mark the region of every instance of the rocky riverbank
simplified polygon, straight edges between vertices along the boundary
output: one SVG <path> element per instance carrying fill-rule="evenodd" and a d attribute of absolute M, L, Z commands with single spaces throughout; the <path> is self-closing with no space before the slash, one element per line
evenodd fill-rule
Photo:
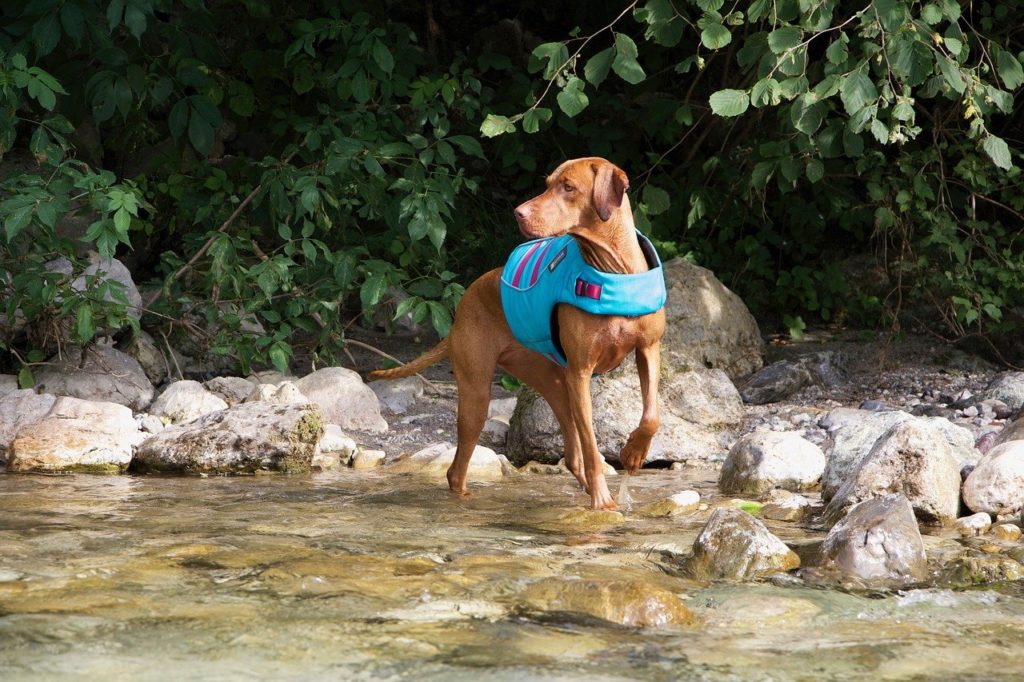
<path fill-rule="evenodd" d="M 961 352 L 918 338 L 865 341 L 837 334 L 766 346 L 744 304 L 703 269 L 679 260 L 666 264 L 670 292 L 661 395 L 664 417 L 646 466 L 708 470 L 719 479 L 715 496 L 682 489 L 631 511 L 650 516 L 697 515 L 705 525 L 690 547 L 678 553 L 679 573 L 698 580 L 780 577 L 873 589 L 932 583 L 957 586 L 1024 577 L 1024 544 L 1020 543 L 1024 482 L 1024 373 L 1004 372 Z M 152 383 L 164 360 L 137 340 L 124 349 L 98 343 L 85 351 L 72 349 L 39 373 L 35 389 L 17 389 L 15 377 L 0 377 L 0 457 L 8 477 L 25 472 L 117 474 L 198 474 L 302 473 L 343 467 L 433 477 L 439 487 L 454 452 L 455 390 L 442 369 L 431 384 L 417 378 L 366 384 L 354 370 L 328 366 L 299 377 L 268 373 Z M 502 393 L 491 402 L 490 417 L 470 471 L 471 483 L 550 474 L 566 476 L 557 426 L 547 406 L 526 388 L 517 395 Z M 601 447 L 610 463 L 639 419 L 640 401 L 635 369 L 628 366 L 594 381 L 595 423 Z M 584 512 L 582 494 L 560 511 L 579 515 L 583 526 L 622 523 L 620 512 Z M 763 522 L 791 524 L 793 533 L 772 533 Z"/>

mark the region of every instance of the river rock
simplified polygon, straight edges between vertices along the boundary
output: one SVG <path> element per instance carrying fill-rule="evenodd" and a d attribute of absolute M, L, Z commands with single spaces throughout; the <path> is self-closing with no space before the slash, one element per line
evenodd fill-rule
<path fill-rule="evenodd" d="M 207 381 L 203 384 L 206 389 L 226 402 L 228 406 L 234 405 L 242 402 L 251 395 L 255 387 L 254 383 L 245 378 L 234 376 L 225 376 L 221 377 L 216 377 Z"/>
<path fill-rule="evenodd" d="M 359 470 L 371 469 L 383 465 L 386 459 L 386 453 L 380 450 L 364 449 L 360 449 L 355 452 L 351 459 L 351 468 Z"/>
<path fill-rule="evenodd" d="M 308 472 L 324 432 L 323 417 L 319 409 L 311 404 L 282 405 L 258 402 L 237 405 L 206 415 L 184 425 L 172 426 L 148 438 L 139 446 L 131 463 L 132 471 L 150 471 L 217 474 L 228 473 L 252 473 L 256 471 L 281 471 L 289 473 Z"/>
<path fill-rule="evenodd" d="M 242 402 L 246 403 L 253 402 L 263 402 L 275 404 L 301 404 L 309 402 L 307 398 L 298 388 L 294 382 L 284 381 L 278 384 L 271 384 L 263 383 L 253 386 L 251 392 Z"/>
<path fill-rule="evenodd" d="M 1013 440 L 1024 440 L 1024 418 L 1018 418 L 1005 426 L 997 435 L 993 445 L 998 445 Z"/>
<path fill-rule="evenodd" d="M 1024 509 L 1024 441 L 1013 440 L 994 447 L 977 465 L 963 483 L 963 499 L 968 508 L 976 512 L 987 512 L 993 514 L 1014 514 Z"/>
<path fill-rule="evenodd" d="M 873 412 L 848 408 L 837 408 L 829 413 L 819 424 L 828 431 L 829 437 L 825 445 L 826 463 L 822 478 L 822 498 L 826 501 L 830 500 L 873 448 L 878 440 L 895 425 L 913 420 L 920 428 L 937 432 L 945 439 L 950 447 L 950 453 L 961 468 L 979 461 L 980 453 L 974 448 L 974 438 L 970 431 L 939 417 L 915 417 L 903 411 L 891 411 Z"/>
<path fill-rule="evenodd" d="M 342 462 L 347 463 L 357 451 L 357 443 L 343 431 L 340 426 L 333 424 L 325 424 L 324 435 L 320 443 L 320 452 L 336 454 Z"/>
<path fill-rule="evenodd" d="M 320 407 L 326 420 L 348 430 L 363 431 L 378 433 L 387 432 L 388 426 L 380 413 L 380 404 L 374 392 L 364 384 L 357 372 L 341 367 L 328 367 L 316 371 L 295 382 L 297 387 L 305 397 Z"/>
<path fill-rule="evenodd" d="M 820 565 L 835 569 L 846 578 L 852 578 L 872 586 L 886 586 L 920 582 L 927 578 L 928 572 L 925 549 L 910 501 L 903 494 L 891 494 L 871 498 L 852 507 L 847 515 L 830 530 L 820 549 Z"/>
<path fill-rule="evenodd" d="M 424 390 L 422 381 L 417 375 L 394 380 L 379 380 L 370 382 L 367 386 L 373 391 L 384 408 L 395 414 L 405 414 L 423 394 Z"/>
<path fill-rule="evenodd" d="M 19 389 L 0 397 L 0 462 L 6 458 L 6 452 L 11 442 L 22 428 L 36 422 L 45 417 L 54 404 L 56 397 L 49 394 L 37 394 L 33 389 Z"/>
<path fill-rule="evenodd" d="M 699 370 L 695 372 L 682 372 L 663 376 L 659 393 L 661 398 L 661 423 L 645 462 L 664 461 L 714 460 L 723 456 L 731 437 L 730 430 L 738 427 L 742 419 L 742 405 L 738 393 L 724 373 L 718 370 Z M 600 451 L 609 460 L 616 461 L 629 435 L 638 426 L 642 411 L 642 401 L 639 380 L 634 367 L 632 371 L 619 371 L 611 375 L 593 378 L 591 389 L 595 433 Z M 508 432 L 507 451 L 513 462 L 523 464 L 531 460 L 547 463 L 556 462 L 564 452 L 559 426 L 550 408 L 542 398 L 530 390 L 521 390 Z"/>
<path fill-rule="evenodd" d="M 51 358 L 48 365 L 36 372 L 36 389 L 56 395 L 67 396 L 93 401 L 109 401 L 124 405 L 136 411 L 144 411 L 153 399 L 154 388 L 137 360 L 107 345 L 96 344 L 89 347 L 83 363 L 81 347 L 66 347 L 62 355 Z"/>
<path fill-rule="evenodd" d="M 0 374 L 0 398 L 19 389 L 19 383 L 16 375 Z"/>
<path fill-rule="evenodd" d="M 757 323 L 741 299 L 726 287 L 708 270 L 679 257 L 664 263 L 664 269 L 668 296 L 665 308 L 666 328 L 662 341 L 662 365 L 681 370 L 716 368 L 723 370 L 731 379 L 748 375 L 762 367 L 765 348 Z"/>
<path fill-rule="evenodd" d="M 695 619 L 692 613 L 675 593 L 649 583 L 633 580 L 591 580 L 551 578 L 530 585 L 522 595 L 522 600 L 529 608 L 546 612 L 558 612 L 579 613 L 629 627 L 659 627 L 669 625 L 684 625 L 693 623 Z"/>
<path fill-rule="evenodd" d="M 688 575 L 698 580 L 715 579 L 748 579 L 772 573 L 788 571 L 799 567 L 800 561 L 797 555 L 767 529 L 761 521 L 741 510 L 724 507 L 715 510 L 693 544 L 693 555 L 684 560 L 684 569 Z"/>
<path fill-rule="evenodd" d="M 991 530 L 993 537 L 998 540 L 1006 542 L 1017 542 L 1022 536 L 1022 530 L 1020 526 L 1012 523 L 1003 523 L 995 525 Z"/>
<path fill-rule="evenodd" d="M 125 342 L 118 345 L 118 349 L 122 351 L 137 361 L 152 384 L 158 385 L 168 378 L 181 375 L 187 364 L 186 358 L 179 353 L 167 347 L 166 342 L 159 346 L 152 336 L 144 330 L 140 331 Z"/>
<path fill-rule="evenodd" d="M 780 488 L 793 491 L 810 489 L 818 484 L 825 466 L 825 458 L 820 448 L 794 432 L 757 431 L 741 437 L 729 452 L 722 467 L 718 484 L 723 492 L 736 494 L 759 495 L 773 488 Z"/>
<path fill-rule="evenodd" d="M 950 588 L 962 588 L 988 584 L 993 582 L 1014 581 L 1024 579 L 1024 565 L 1009 556 L 968 554 L 960 557 L 942 567 L 937 580 L 938 584 Z"/>
<path fill-rule="evenodd" d="M 142 297 L 127 267 L 117 259 L 101 259 L 96 253 L 90 253 L 91 262 L 71 284 L 71 288 L 76 291 L 83 292 L 94 287 L 97 279 L 115 282 L 122 287 L 124 296 L 127 300 L 127 314 L 137 320 L 141 317 Z M 111 291 L 104 293 L 104 301 L 108 303 L 120 303 L 120 296 L 116 297 Z"/>
<path fill-rule="evenodd" d="M 445 478 L 448 468 L 454 459 L 456 447 L 448 443 L 437 443 L 398 461 L 389 468 L 394 473 L 411 473 L 438 478 Z M 505 457 L 497 454 L 489 448 L 477 445 L 471 458 L 467 476 L 469 481 L 496 480 L 515 470 Z"/>
<path fill-rule="evenodd" d="M 980 394 L 974 397 L 974 401 L 992 399 L 1002 401 L 1010 410 L 1018 410 L 1024 407 L 1024 372 L 1004 372 L 995 377 Z"/>
<path fill-rule="evenodd" d="M 740 395 L 745 403 L 758 405 L 781 401 L 797 392 L 802 388 L 813 383 L 813 378 L 809 370 L 798 362 L 782 360 L 765 367 L 758 371 L 747 379 L 740 391 Z"/>
<path fill-rule="evenodd" d="M 773 490 L 761 509 L 761 515 L 764 519 L 786 521 L 796 521 L 801 520 L 807 516 L 813 506 L 813 501 L 802 495 L 783 490 Z"/>
<path fill-rule="evenodd" d="M 70 397 L 58 397 L 45 417 L 20 429 L 9 448 L 8 467 L 10 471 L 38 471 L 116 473 L 126 469 L 131 459 L 133 447 L 142 441 L 144 437 L 130 409 L 122 405 L 110 402 L 88 401 Z"/>
<path fill-rule="evenodd" d="M 166 419 L 173 424 L 186 423 L 206 414 L 227 408 L 228 404 L 222 399 L 206 389 L 203 385 L 196 381 L 182 380 L 170 384 L 156 399 L 149 408 L 149 413 Z"/>
<path fill-rule="evenodd" d="M 850 477 L 839 489 L 826 507 L 825 518 L 829 525 L 836 523 L 852 505 L 870 498 L 900 491 L 906 495 L 919 519 L 926 522 L 949 523 L 956 518 L 959 503 L 960 467 L 953 456 L 949 444 L 940 431 L 915 419 L 896 424 L 878 440 Z"/>
<path fill-rule="evenodd" d="M 992 524 L 991 516 L 988 513 L 980 512 L 970 516 L 958 518 L 953 525 L 959 533 L 964 536 L 975 536 L 983 534 L 988 531 Z"/>
<path fill-rule="evenodd" d="M 694 490 L 686 490 L 672 495 L 666 498 L 645 505 L 637 510 L 640 515 L 646 517 L 669 517 L 694 511 L 700 506 L 700 495 Z"/>

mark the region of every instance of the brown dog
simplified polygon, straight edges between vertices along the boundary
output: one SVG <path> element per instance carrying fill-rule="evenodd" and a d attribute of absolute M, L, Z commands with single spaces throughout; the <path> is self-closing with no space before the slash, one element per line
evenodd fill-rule
<path fill-rule="evenodd" d="M 560 342 L 569 366 L 564 368 L 540 354 L 525 348 L 515 340 L 503 313 L 500 290 L 500 268 L 484 274 L 469 286 L 457 309 L 449 337 L 423 355 L 402 367 L 372 372 L 371 377 L 393 379 L 411 375 L 449 355 L 459 391 L 457 453 L 446 475 L 452 492 L 465 495 L 468 466 L 487 416 L 495 367 L 499 367 L 535 389 L 548 401 L 562 429 L 567 466 L 590 495 L 593 509 L 614 509 L 616 505 L 605 480 L 593 427 L 590 383 L 593 373 L 605 373 L 617 367 L 635 349 L 644 407 L 640 425 L 632 432 L 619 456 L 623 466 L 632 473 L 642 465 L 659 424 L 657 393 L 660 363 L 659 348 L 665 324 L 664 310 L 636 317 L 593 315 L 571 305 L 559 304 L 556 310 Z M 604 159 L 592 157 L 566 161 L 546 178 L 547 190 L 514 210 L 522 234 L 532 239 L 569 233 L 576 238 L 585 262 L 607 273 L 641 273 L 650 268 L 638 241 L 626 191 L 629 181 L 624 171 Z"/>

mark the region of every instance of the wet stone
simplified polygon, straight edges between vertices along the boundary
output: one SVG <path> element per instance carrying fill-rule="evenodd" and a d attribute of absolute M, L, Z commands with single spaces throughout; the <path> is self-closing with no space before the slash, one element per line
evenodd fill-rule
<path fill-rule="evenodd" d="M 758 495 L 775 487 L 794 491 L 809 489 L 818 484 L 825 466 L 825 458 L 820 448 L 794 432 L 757 431 L 742 437 L 731 449 L 722 467 L 719 482 L 722 492 Z"/>
<path fill-rule="evenodd" d="M 968 516 L 957 519 L 954 525 L 957 530 L 961 535 L 968 536 L 975 536 L 983 534 L 988 531 L 992 524 L 992 520 L 989 514 L 981 512 Z"/>
<path fill-rule="evenodd" d="M 967 477 L 963 485 L 963 498 L 965 503 L 972 511 L 996 514 L 1017 514 L 1024 506 L 1024 441 L 1009 441 L 995 447 L 981 460 Z"/>
<path fill-rule="evenodd" d="M 688 513 L 697 510 L 700 504 L 700 494 L 691 490 L 674 494 L 664 499 L 645 505 L 637 510 L 638 514 L 645 517 L 665 517 Z"/>
<path fill-rule="evenodd" d="M 949 587 L 967 587 L 1005 581 L 1012 581 L 1024 579 L 1024 565 L 1009 556 L 995 554 L 993 555 L 973 555 L 963 556 L 942 567 L 937 580 L 938 584 Z"/>
<path fill-rule="evenodd" d="M 715 510 L 695 541 L 693 547 L 693 554 L 683 561 L 683 570 L 694 579 L 749 579 L 773 573 L 788 571 L 800 566 L 800 558 L 780 540 L 769 532 L 762 522 L 745 512 L 737 509 L 720 508 Z"/>
<path fill-rule="evenodd" d="M 547 612 L 561 612 L 578 613 L 622 625 L 633 627 L 660 627 L 672 625 L 688 625 L 695 621 L 693 614 L 676 594 L 656 585 L 634 580 L 570 580 L 558 578 L 552 578 L 537 582 L 527 588 L 522 595 L 522 600 L 529 608 Z"/>
<path fill-rule="evenodd" d="M 1003 523 L 994 526 L 991 530 L 991 534 L 995 539 L 1007 542 L 1015 542 L 1021 539 L 1022 534 L 1022 530 L 1020 526 L 1010 523 Z"/>
<path fill-rule="evenodd" d="M 386 458 L 386 453 L 381 450 L 367 450 L 359 449 L 351 459 L 351 468 L 359 470 L 372 469 L 383 465 Z"/>

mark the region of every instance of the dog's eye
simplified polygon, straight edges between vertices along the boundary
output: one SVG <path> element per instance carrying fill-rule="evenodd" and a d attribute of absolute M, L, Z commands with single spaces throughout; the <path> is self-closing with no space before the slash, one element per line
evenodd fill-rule
<path fill-rule="evenodd" d="M 570 193 L 575 191 L 575 187 L 572 185 L 568 183 L 564 183 L 563 185 L 563 189 L 566 193 Z"/>

